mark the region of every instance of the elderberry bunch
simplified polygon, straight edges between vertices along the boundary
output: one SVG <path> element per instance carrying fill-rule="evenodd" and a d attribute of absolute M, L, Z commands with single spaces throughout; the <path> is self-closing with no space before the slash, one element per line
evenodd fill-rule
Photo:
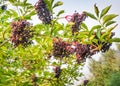
<path fill-rule="evenodd" d="M 47 10 L 46 3 L 45 4 L 44 0 L 39 0 L 35 5 L 35 9 L 39 18 L 43 23 L 47 24 L 51 24 L 51 19 L 52 21 L 51 17 L 51 14 L 48 9 Z"/>
<path fill-rule="evenodd" d="M 86 57 L 90 54 L 90 50 L 89 45 L 85 44 L 81 44 L 78 42 L 74 42 L 72 43 L 75 47 L 76 59 L 76 60 L 79 64 L 80 62 L 81 61 L 85 59 L 85 57 Z"/>
<path fill-rule="evenodd" d="M 69 45 L 68 43 L 63 41 L 59 38 L 54 38 L 53 41 L 53 55 L 56 57 L 60 57 L 61 58 L 66 56 L 66 57 L 70 55 L 69 50 L 68 52 L 66 47 Z"/>
<path fill-rule="evenodd" d="M 59 78 L 60 74 L 61 74 L 61 70 L 60 66 L 55 66 L 54 69 L 54 74 L 55 78 Z"/>
<path fill-rule="evenodd" d="M 19 20 L 17 21 L 13 21 L 11 24 L 12 31 L 11 32 L 11 38 L 10 39 L 14 46 L 15 47 L 16 47 L 21 44 L 21 45 L 26 46 L 27 46 L 27 45 L 32 43 L 32 40 L 30 40 L 33 36 L 33 32 L 34 31 L 30 30 L 31 26 L 31 24 L 25 20 Z"/>
<path fill-rule="evenodd" d="M 72 32 L 73 36 L 74 34 L 74 32 L 78 32 L 80 30 L 79 27 L 82 22 L 86 19 L 86 14 L 84 12 L 81 14 L 75 12 L 72 16 L 71 20 L 70 21 L 74 23 L 74 26 L 73 24 L 71 28 Z"/>

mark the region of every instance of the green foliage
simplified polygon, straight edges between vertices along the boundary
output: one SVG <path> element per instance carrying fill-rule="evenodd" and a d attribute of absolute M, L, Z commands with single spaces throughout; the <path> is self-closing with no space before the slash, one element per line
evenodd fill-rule
<path fill-rule="evenodd" d="M 111 73 L 110 79 L 108 79 L 106 86 L 120 86 L 120 81 L 119 83 L 120 79 L 120 71 L 112 74 Z"/>
<path fill-rule="evenodd" d="M 44 24 L 40 23 L 36 25 L 32 25 L 30 29 L 33 31 L 34 35 L 32 39 L 36 43 L 31 44 L 26 47 L 22 46 L 22 42 L 19 46 L 15 47 L 11 40 L 11 34 L 13 34 L 11 24 L 12 21 L 21 20 L 19 19 L 28 20 L 32 20 L 32 16 L 36 15 L 36 12 L 33 5 L 26 0 L 9 0 L 8 2 L 14 7 L 17 9 L 12 9 L 4 10 L 0 9 L 0 61 L 0 86 L 8 86 L 6 85 L 13 86 L 38 86 L 36 85 L 43 86 L 59 86 L 72 85 L 76 79 L 82 75 L 80 72 L 80 68 L 82 65 L 81 63 L 79 64 L 76 62 L 74 54 L 64 58 L 61 61 L 61 58 L 49 58 L 54 56 L 53 55 L 52 50 L 53 52 L 53 39 L 58 37 L 63 39 L 68 42 L 77 41 L 81 43 L 81 44 L 98 45 L 103 46 L 102 42 L 108 43 L 108 42 L 112 43 L 113 42 L 119 42 L 120 40 L 119 38 L 113 38 L 113 40 L 110 36 L 112 31 L 117 25 L 108 28 L 108 27 L 116 22 L 112 20 L 118 15 L 112 13 L 112 17 L 108 15 L 107 14 L 107 13 L 111 6 L 107 7 L 102 10 L 101 15 L 97 7 L 98 6 L 94 5 L 96 16 L 92 13 L 85 11 L 86 15 L 95 20 L 99 22 L 99 24 L 94 26 L 90 29 L 83 21 L 81 24 L 80 29 L 73 37 L 71 30 L 71 26 L 75 23 L 62 24 L 57 21 L 62 18 L 60 17 L 64 12 L 64 10 L 60 10 L 57 14 L 53 16 L 54 12 L 54 9 L 64 4 L 60 1 L 56 2 L 53 0 L 45 0 L 46 5 L 48 9 L 51 13 L 53 17 L 51 24 Z M 56 67 L 54 66 L 59 66 L 63 67 L 61 71 L 62 71 L 60 77 L 56 78 L 54 75 L 53 67 Z M 63 31 L 63 34 L 58 32 Z M 103 31 L 106 33 L 102 34 L 102 32 Z M 100 42 L 102 43 L 97 43 Z M 95 46 L 98 47 L 100 46 Z M 65 64 L 65 69 L 64 67 Z"/>
<path fill-rule="evenodd" d="M 103 54 L 101 58 L 103 60 L 99 61 L 96 61 L 92 59 L 90 65 L 90 70 L 93 75 L 93 79 L 91 79 L 87 86 L 103 86 L 101 85 L 108 86 L 118 86 L 120 85 L 119 82 L 119 77 L 120 79 L 119 73 L 120 71 L 119 64 L 120 66 L 119 61 L 120 63 L 119 57 L 120 59 L 119 53 L 120 51 L 110 50 L 109 51 Z"/>

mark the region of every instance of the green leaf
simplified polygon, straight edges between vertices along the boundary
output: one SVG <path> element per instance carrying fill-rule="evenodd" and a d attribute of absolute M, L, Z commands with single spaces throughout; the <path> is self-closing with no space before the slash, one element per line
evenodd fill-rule
<path fill-rule="evenodd" d="M 99 29 L 101 28 L 97 29 L 97 33 L 96 34 L 99 39 L 100 39 L 101 33 L 101 29 Z"/>
<path fill-rule="evenodd" d="M 53 8 L 63 5 L 63 2 L 59 1 L 55 3 L 53 7 Z"/>
<path fill-rule="evenodd" d="M 85 13 L 86 15 L 93 19 L 97 20 L 97 19 L 92 13 L 86 12 Z"/>
<path fill-rule="evenodd" d="M 88 28 L 86 24 L 84 23 L 82 23 L 81 26 L 84 30 L 88 31 Z"/>
<path fill-rule="evenodd" d="M 94 32 L 95 29 L 97 29 L 101 28 L 101 25 L 96 25 L 92 27 L 89 33 L 89 36 L 91 36 Z"/>
<path fill-rule="evenodd" d="M 18 13 L 14 10 L 13 9 L 9 9 L 12 14 L 13 17 L 18 17 Z"/>
<path fill-rule="evenodd" d="M 101 18 L 108 12 L 111 7 L 111 6 L 112 5 L 108 6 L 102 10 L 100 17 Z"/>
<path fill-rule="evenodd" d="M 120 42 L 120 38 L 113 38 L 109 40 L 111 41 L 109 42 Z"/>
<path fill-rule="evenodd" d="M 105 32 L 107 33 L 102 34 L 101 39 L 105 39 L 109 37 L 108 36 L 111 34 L 109 33 Z"/>
<path fill-rule="evenodd" d="M 53 4 L 54 0 L 51 0 L 51 4 Z"/>
<path fill-rule="evenodd" d="M 110 27 L 109 30 L 108 28 L 106 32 L 110 33 L 115 27 L 117 27 L 118 24 L 114 25 L 116 26 Z"/>
<path fill-rule="evenodd" d="M 23 3 L 26 4 L 27 0 L 24 0 Z"/>
<path fill-rule="evenodd" d="M 60 10 L 57 15 L 58 16 L 59 16 L 65 12 L 64 10 Z"/>
<path fill-rule="evenodd" d="M 96 3 L 94 6 L 94 10 L 97 16 L 98 18 L 99 16 L 99 10 L 97 6 L 96 7 Z"/>
<path fill-rule="evenodd" d="M 110 14 L 103 17 L 103 24 L 104 24 L 109 21 L 118 16 L 119 15 L 114 14 Z"/>
<path fill-rule="evenodd" d="M 106 27 L 112 24 L 116 23 L 116 21 L 108 21 L 105 25 Z"/>

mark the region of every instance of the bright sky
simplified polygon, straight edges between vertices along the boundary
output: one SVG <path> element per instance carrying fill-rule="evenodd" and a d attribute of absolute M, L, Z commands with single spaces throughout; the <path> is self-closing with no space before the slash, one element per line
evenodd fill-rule
<path fill-rule="evenodd" d="M 63 16 L 66 15 L 72 15 L 75 11 L 75 10 L 80 13 L 84 12 L 82 11 L 87 11 L 92 13 L 94 12 L 94 8 L 93 7 L 95 3 L 96 3 L 96 4 L 99 8 L 100 10 L 106 7 L 107 6 L 112 5 L 111 9 L 110 9 L 109 13 L 114 13 L 119 15 L 116 19 L 115 17 L 115 19 L 119 25 L 117 27 L 114 31 L 116 32 L 116 35 L 114 36 L 120 37 L 120 29 L 119 31 L 120 27 L 120 11 L 119 12 L 120 4 L 120 0 L 59 0 L 63 2 L 65 3 L 60 7 L 56 8 L 55 7 L 55 12 L 57 12 L 62 9 L 63 10 L 64 8 L 65 12 Z M 91 27 L 95 24 L 97 23 L 93 20 L 89 18 L 87 19 L 86 19 L 85 23 L 90 27 Z M 30 2 L 34 5 L 38 0 L 27 0 Z M 34 23 L 36 23 L 40 22 L 35 16 L 33 19 Z M 68 22 L 65 20 L 60 20 L 63 22 Z M 58 0 L 55 0 L 55 2 L 58 1 Z"/>

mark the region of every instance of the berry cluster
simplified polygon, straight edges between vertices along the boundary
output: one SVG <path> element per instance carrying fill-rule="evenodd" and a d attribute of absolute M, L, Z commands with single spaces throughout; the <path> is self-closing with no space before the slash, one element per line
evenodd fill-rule
<path fill-rule="evenodd" d="M 60 58 L 69 56 L 70 53 L 68 52 L 66 46 L 70 45 L 68 43 L 63 41 L 59 38 L 54 38 L 53 41 L 53 55 L 56 57 L 60 57 Z"/>
<path fill-rule="evenodd" d="M 90 50 L 89 45 L 85 44 L 81 44 L 78 42 L 72 42 L 72 45 L 75 46 L 75 47 L 76 60 L 79 64 L 81 62 L 79 61 L 86 59 L 84 58 L 88 56 L 89 54 L 90 56 Z"/>
<path fill-rule="evenodd" d="M 78 32 L 79 31 L 79 27 L 83 20 L 84 21 L 86 18 L 86 14 L 83 12 L 82 14 L 76 13 L 73 14 L 71 20 L 69 20 L 75 24 L 73 26 L 72 24 L 71 31 L 72 29 L 72 33 L 74 36 L 74 32 Z"/>
<path fill-rule="evenodd" d="M 98 44 L 97 46 L 95 43 L 89 44 L 80 44 L 79 42 L 75 41 L 68 43 L 70 42 L 66 42 L 59 38 L 54 38 L 53 41 L 53 56 L 58 57 L 67 57 L 72 54 L 75 54 L 76 56 L 76 61 L 79 63 L 84 60 L 88 57 L 93 55 L 100 51 L 103 52 L 105 52 L 110 48 L 111 44 L 111 43 L 98 41 L 100 42 L 96 44 Z M 114 36 L 114 33 L 111 33 L 111 37 Z M 102 42 L 102 46 L 100 48 L 99 45 L 101 45 Z"/>
<path fill-rule="evenodd" d="M 43 1 L 45 0 L 39 0 L 35 5 L 35 9 L 39 18 L 43 23 L 47 24 L 51 24 L 51 14 L 48 9 L 47 10 L 46 3 Z"/>
<path fill-rule="evenodd" d="M 83 60 L 86 56 L 88 56 L 90 52 L 90 49 L 88 45 L 84 44 L 79 44 L 81 43 L 74 41 L 76 42 L 72 42 L 70 43 L 62 41 L 62 39 L 58 38 L 54 38 L 53 41 L 53 56 L 58 57 L 67 57 L 71 54 L 75 54 L 74 53 L 76 54 L 76 58 L 78 63 L 81 61 L 79 60 Z"/>
<path fill-rule="evenodd" d="M 54 67 L 54 71 L 55 75 L 54 73 L 55 78 L 59 78 L 60 74 L 61 74 L 61 70 L 60 66 L 56 66 Z"/>
<path fill-rule="evenodd" d="M 33 32 L 34 31 L 30 30 L 31 26 L 31 24 L 25 20 L 19 20 L 17 21 L 13 21 L 11 24 L 12 31 L 11 32 L 11 39 L 10 39 L 14 46 L 15 47 L 16 47 L 20 44 L 24 46 L 28 46 L 27 45 L 32 43 L 32 40 L 29 39 L 33 37 Z"/>

